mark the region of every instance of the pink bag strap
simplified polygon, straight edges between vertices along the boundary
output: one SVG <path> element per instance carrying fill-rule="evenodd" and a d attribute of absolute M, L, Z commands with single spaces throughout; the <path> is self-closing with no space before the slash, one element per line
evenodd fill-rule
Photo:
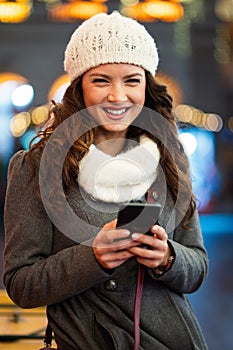
<path fill-rule="evenodd" d="M 136 291 L 134 305 L 134 350 L 139 350 L 140 348 L 140 316 L 141 304 L 143 288 L 144 278 L 144 268 L 140 263 L 138 266 L 138 275 Z M 155 203 L 157 197 L 157 193 L 154 190 L 152 186 L 148 191 L 147 194 L 147 202 L 150 203 Z"/>
<path fill-rule="evenodd" d="M 140 263 L 138 266 L 138 275 L 136 291 L 135 297 L 134 308 L 134 350 L 139 350 L 140 348 L 140 316 L 141 304 L 143 288 L 144 274 L 144 269 L 142 265 Z"/>

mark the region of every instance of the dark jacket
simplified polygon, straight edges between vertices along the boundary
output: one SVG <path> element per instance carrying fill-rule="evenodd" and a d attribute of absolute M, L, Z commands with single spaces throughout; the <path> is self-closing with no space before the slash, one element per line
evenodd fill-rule
<path fill-rule="evenodd" d="M 52 223 L 41 201 L 36 194 L 35 188 L 38 176 L 31 177 L 24 151 L 20 151 L 12 159 L 9 167 L 8 184 L 5 207 L 5 229 L 6 235 L 4 281 L 7 291 L 14 302 L 24 309 L 47 305 L 48 319 L 55 333 L 56 340 L 60 350 L 109 350 L 113 349 L 124 350 L 133 349 L 134 323 L 133 319 L 134 301 L 138 267 L 136 260 L 132 258 L 114 270 L 105 270 L 98 263 L 93 253 L 91 243 L 95 229 L 102 226 L 116 217 L 116 212 L 104 210 L 101 214 L 96 210 L 94 201 L 92 206 L 83 197 L 77 186 L 73 186 L 66 197 L 73 211 L 83 222 L 88 223 L 91 229 L 86 231 L 78 225 L 72 238 L 65 235 Z M 154 275 L 153 270 L 146 267 L 141 309 L 141 350 L 163 350 L 167 349 L 176 350 L 207 349 L 205 342 L 191 307 L 184 294 L 194 292 L 200 287 L 206 276 L 208 263 L 200 228 L 197 211 L 191 221 L 191 231 L 185 231 L 181 222 L 176 229 L 169 233 L 169 241 L 175 251 L 175 260 L 171 269 L 159 278 Z M 167 195 L 165 208 L 159 220 L 160 225 L 165 227 L 171 212 L 172 202 Z M 68 223 L 69 217 L 61 219 Z"/>

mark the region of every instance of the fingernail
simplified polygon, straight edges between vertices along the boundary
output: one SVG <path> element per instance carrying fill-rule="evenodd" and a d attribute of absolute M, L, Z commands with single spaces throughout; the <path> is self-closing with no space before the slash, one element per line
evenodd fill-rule
<path fill-rule="evenodd" d="M 135 240 L 140 238 L 141 235 L 136 233 L 133 233 L 132 235 L 132 239 L 136 239 Z"/>
<path fill-rule="evenodd" d="M 130 231 L 128 230 L 122 230 L 122 235 L 126 236 L 126 237 L 130 235 Z"/>

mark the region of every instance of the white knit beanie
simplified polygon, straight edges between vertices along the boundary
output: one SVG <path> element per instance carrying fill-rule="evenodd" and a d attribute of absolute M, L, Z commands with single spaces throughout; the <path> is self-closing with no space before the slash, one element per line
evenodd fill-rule
<path fill-rule="evenodd" d="M 64 67 L 70 78 L 71 83 L 76 78 L 80 76 L 91 68 L 96 67 L 102 64 L 111 63 L 124 63 L 133 64 L 141 67 L 148 71 L 154 76 L 159 62 L 157 47 L 153 38 L 147 31 L 144 26 L 140 24 L 134 19 L 122 16 L 119 12 L 115 11 L 109 15 L 104 13 L 98 14 L 83 22 L 73 33 L 65 51 Z"/>

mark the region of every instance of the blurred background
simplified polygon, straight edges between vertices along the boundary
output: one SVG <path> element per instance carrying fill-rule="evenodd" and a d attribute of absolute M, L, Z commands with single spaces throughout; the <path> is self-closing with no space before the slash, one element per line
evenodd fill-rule
<path fill-rule="evenodd" d="M 69 81 L 63 69 L 63 57 L 65 48 L 74 29 L 90 16 L 99 12 L 121 11 L 124 15 L 135 18 L 142 22 L 155 39 L 159 48 L 160 62 L 157 78 L 161 83 L 167 85 L 169 93 L 173 96 L 175 113 L 178 120 L 180 137 L 190 159 L 194 192 L 198 200 L 198 205 L 205 244 L 210 258 L 210 270 L 208 278 L 203 287 L 190 298 L 211 350 L 233 350 L 233 276 L 232 272 L 233 260 L 232 248 L 233 244 L 233 0 L 136 1 L 132 0 L 112 1 L 40 0 L 0 0 L 0 249 L 0 273 L 2 273 L 2 256 L 4 245 L 4 236 L 3 213 L 8 162 L 11 156 L 19 149 L 27 149 L 30 141 L 39 125 L 47 117 L 48 103 L 53 99 L 60 102 Z M 0 279 L 0 289 L 4 287 Z"/>

